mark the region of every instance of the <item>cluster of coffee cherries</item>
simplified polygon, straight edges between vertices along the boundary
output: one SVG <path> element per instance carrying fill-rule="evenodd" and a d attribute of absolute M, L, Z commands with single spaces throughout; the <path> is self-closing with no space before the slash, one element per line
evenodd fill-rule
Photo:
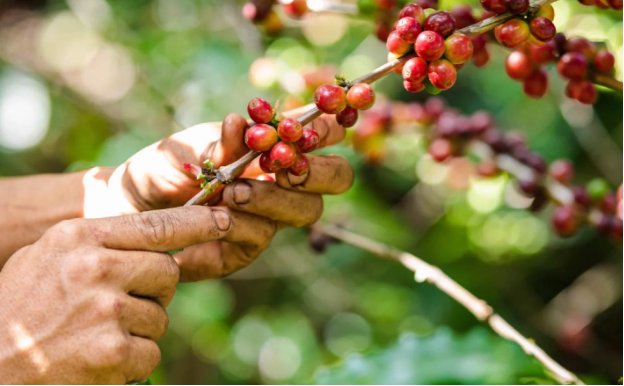
<path fill-rule="evenodd" d="M 452 87 L 455 83 L 457 75 L 457 69 L 470 60 L 473 54 L 473 44 L 471 39 L 464 34 L 454 33 L 456 29 L 456 21 L 452 13 L 445 11 L 436 11 L 432 9 L 424 9 L 415 3 L 405 5 L 399 14 L 399 18 L 387 39 L 386 45 L 390 53 L 389 60 L 394 59 L 414 50 L 417 56 L 405 62 L 402 68 L 395 69 L 403 76 L 405 89 L 410 92 L 419 92 L 425 89 L 431 93 L 435 94 Z"/>
<path fill-rule="evenodd" d="M 543 66 L 549 63 L 556 62 L 557 72 L 568 81 L 565 92 L 568 97 L 585 104 L 594 104 L 599 96 L 594 84 L 590 80 L 593 74 L 612 74 L 614 67 L 614 56 L 605 48 L 598 49 L 595 44 L 581 37 L 573 37 L 568 39 L 562 34 L 557 34 L 553 39 L 544 44 L 538 45 L 528 43 L 520 47 L 508 56 L 505 67 L 509 77 L 515 80 L 523 82 L 523 90 L 529 97 L 540 98 L 545 94 L 548 88 L 548 74 Z"/>
<path fill-rule="evenodd" d="M 320 140 L 319 135 L 314 129 L 304 129 L 300 122 L 295 119 L 289 118 L 278 120 L 271 104 L 262 98 L 256 98 L 250 101 L 247 108 L 249 116 L 254 122 L 245 130 L 244 141 L 248 148 L 261 154 L 259 160 L 260 167 L 266 173 L 274 173 L 281 169 L 288 169 L 290 173 L 298 176 L 307 174 L 309 167 L 309 162 L 305 154 L 314 150 L 318 147 Z"/>
<path fill-rule="evenodd" d="M 354 126 L 358 119 L 358 110 L 365 110 L 370 108 L 375 102 L 375 93 L 373 89 L 369 84 L 363 83 L 359 83 L 351 86 L 345 81 L 344 76 L 337 76 L 335 84 L 324 84 L 318 87 L 314 93 L 314 100 L 315 104 L 320 111 L 326 114 L 335 115 L 337 123 L 346 128 Z"/>
<path fill-rule="evenodd" d="M 277 34 L 282 30 L 284 25 L 278 13 L 274 9 L 274 5 L 278 2 L 275 0 L 250 0 L 243 6 L 242 11 L 243 16 L 248 20 L 263 27 L 268 34 Z M 298 19 L 307 14 L 309 10 L 307 4 L 307 0 L 291 0 L 293 1 L 283 3 L 282 8 L 285 14 L 293 18 Z"/>
<path fill-rule="evenodd" d="M 600 9 L 611 9 L 621 11 L 623 8 L 623 4 L 622 0 L 579 0 L 579 4 L 580 3 L 587 6 L 595 6 Z"/>
<path fill-rule="evenodd" d="M 405 0 L 357 0 L 358 14 L 371 17 L 375 22 L 375 36 L 381 41 L 385 43 L 389 35 L 394 29 L 394 25 L 396 21 L 396 16 L 405 3 Z M 420 6 L 424 9 L 431 8 L 437 8 L 438 4 L 438 0 L 416 0 L 416 4 Z"/>

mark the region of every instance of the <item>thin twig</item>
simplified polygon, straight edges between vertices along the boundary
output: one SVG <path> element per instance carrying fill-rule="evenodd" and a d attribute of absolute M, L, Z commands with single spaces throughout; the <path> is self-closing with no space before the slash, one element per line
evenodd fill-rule
<path fill-rule="evenodd" d="M 415 273 L 415 281 L 419 283 L 427 282 L 435 286 L 463 306 L 479 320 L 488 323 L 493 330 L 502 337 L 516 343 L 524 350 L 526 354 L 532 356 L 542 364 L 552 375 L 557 381 L 563 384 L 575 384 L 582 385 L 583 383 L 575 374 L 567 370 L 553 359 L 531 340 L 526 338 L 495 312 L 485 301 L 478 298 L 448 276 L 440 269 L 427 263 L 414 255 L 398 250 L 365 237 L 336 226 L 318 223 L 313 226 L 315 230 L 333 238 L 369 252 L 379 257 L 399 262 Z"/>
<path fill-rule="evenodd" d="M 623 93 L 623 85 L 622 81 L 618 81 L 618 80 L 609 75 L 596 73 L 591 76 L 593 84 L 594 83 Z"/>

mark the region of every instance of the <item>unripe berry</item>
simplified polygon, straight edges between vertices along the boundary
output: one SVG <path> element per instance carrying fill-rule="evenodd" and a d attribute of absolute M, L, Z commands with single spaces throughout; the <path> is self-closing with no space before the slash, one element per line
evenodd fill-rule
<path fill-rule="evenodd" d="M 463 28 L 475 23 L 476 21 L 475 17 L 473 16 L 472 9 L 469 5 L 465 4 L 461 4 L 453 7 L 450 11 L 454 18 L 456 22 L 456 28 Z"/>
<path fill-rule="evenodd" d="M 557 69 L 560 75 L 568 79 L 575 80 L 583 79 L 587 75 L 588 69 L 588 64 L 586 58 L 581 54 L 577 52 L 568 52 L 559 59 L 557 63 Z"/>
<path fill-rule="evenodd" d="M 455 83 L 457 75 L 457 72 L 455 68 L 449 61 L 441 59 L 430 63 L 428 70 L 428 77 L 432 84 L 437 88 L 441 90 L 446 90 L 452 87 Z"/>
<path fill-rule="evenodd" d="M 291 17 L 295 18 L 299 18 L 305 15 L 308 11 L 307 0 L 294 0 L 291 2 L 283 5 L 283 9 L 286 14 Z"/>
<path fill-rule="evenodd" d="M 280 168 L 279 165 L 273 163 L 271 159 L 270 152 L 271 151 L 267 151 L 267 152 L 262 153 L 259 159 L 259 165 L 262 171 L 266 173 L 273 173 L 277 172 Z"/>
<path fill-rule="evenodd" d="M 272 9 L 268 14 L 266 18 L 262 21 L 262 25 L 266 34 L 271 35 L 275 35 L 281 32 L 284 26 L 284 25 L 279 15 Z"/>
<path fill-rule="evenodd" d="M 358 110 L 350 107 L 346 107 L 346 108 L 336 115 L 336 119 L 337 123 L 343 127 L 348 128 L 354 126 L 357 121 L 358 117 Z"/>
<path fill-rule="evenodd" d="M 568 83 L 565 90 L 566 95 L 570 98 L 575 99 L 582 103 L 587 104 L 593 104 L 597 101 L 598 93 L 594 85 L 589 81 L 585 79 L 580 80 L 573 80 Z"/>
<path fill-rule="evenodd" d="M 405 62 L 402 73 L 404 80 L 414 83 L 422 83 L 425 79 L 427 75 L 428 63 L 423 59 L 419 57 L 415 57 Z"/>
<path fill-rule="evenodd" d="M 301 139 L 296 143 L 298 147 L 302 153 L 308 153 L 315 150 L 319 146 L 320 140 L 319 134 L 315 130 L 311 129 L 304 129 L 303 135 Z"/>
<path fill-rule="evenodd" d="M 472 57 L 473 51 L 473 46 L 472 42 L 470 38 L 463 34 L 455 33 L 448 37 L 445 41 L 445 51 L 444 56 L 453 64 L 462 64 L 468 61 Z"/>
<path fill-rule="evenodd" d="M 495 30 L 495 36 L 499 43 L 508 48 L 514 48 L 525 42 L 529 38 L 530 32 L 528 24 L 523 19 L 512 19 L 496 27 Z"/>
<path fill-rule="evenodd" d="M 524 14 L 524 13 L 528 12 L 529 8 L 529 0 L 503 0 L 503 3 L 508 11 L 513 14 L 516 15 Z"/>
<path fill-rule="evenodd" d="M 273 146 L 270 152 L 270 158 L 272 163 L 280 168 L 288 168 L 292 166 L 295 162 L 297 155 L 297 151 L 294 145 L 290 143 L 286 142 L 279 142 Z"/>
<path fill-rule="evenodd" d="M 571 182 L 574 176 L 574 167 L 569 160 L 562 159 L 556 161 L 551 164 L 550 169 L 550 173 L 551 177 L 562 184 L 567 185 Z"/>
<path fill-rule="evenodd" d="M 581 54 L 585 57 L 587 61 L 593 60 L 596 53 L 596 49 L 595 45 L 586 39 L 579 37 L 573 37 L 566 40 L 566 52 L 576 52 Z"/>
<path fill-rule="evenodd" d="M 421 25 L 415 19 L 411 17 L 405 17 L 400 19 L 399 19 L 396 25 L 396 31 L 400 38 L 410 43 L 414 43 L 417 37 L 421 33 L 422 29 Z"/>
<path fill-rule="evenodd" d="M 488 11 L 498 14 L 506 12 L 507 10 L 503 2 L 503 0 L 480 0 L 480 2 L 483 8 Z"/>
<path fill-rule="evenodd" d="M 521 81 L 527 78 L 533 73 L 534 69 L 533 65 L 527 56 L 523 51 L 518 50 L 510 53 L 506 60 L 505 65 L 505 69 L 508 76 L 512 79 L 517 81 Z"/>
<path fill-rule="evenodd" d="M 597 52 L 594 59 L 594 67 L 598 72 L 607 73 L 611 72 L 614 67 L 614 57 L 608 50 L 602 49 Z"/>
<path fill-rule="evenodd" d="M 442 138 L 438 138 L 431 142 L 428 148 L 428 152 L 432 157 L 432 158 L 438 162 L 442 162 L 451 157 L 453 153 L 453 148 L 451 143 L 448 139 Z"/>
<path fill-rule="evenodd" d="M 560 206 L 555 209 L 552 220 L 552 224 L 557 234 L 562 237 L 568 237 L 573 235 L 577 230 L 578 226 L 578 222 L 575 211 L 572 207 Z"/>
<path fill-rule="evenodd" d="M 412 44 L 407 41 L 402 39 L 399 34 L 395 30 L 389 34 L 386 42 L 386 46 L 388 50 L 392 53 L 398 55 L 402 55 L 412 50 Z"/>
<path fill-rule="evenodd" d="M 303 154 L 298 154 L 296 159 L 292 166 L 291 165 L 288 172 L 296 176 L 302 176 L 308 173 L 309 167 L 309 161 L 307 157 Z"/>
<path fill-rule="evenodd" d="M 607 182 L 603 179 L 599 178 L 592 179 L 587 185 L 587 191 L 590 197 L 593 202 L 598 202 L 602 200 L 605 195 L 609 192 L 610 188 Z"/>
<path fill-rule="evenodd" d="M 552 21 L 554 21 L 555 16 L 555 12 L 554 8 L 551 4 L 547 4 L 542 6 L 538 9 L 536 16 L 540 17 L 544 17 Z"/>
<path fill-rule="evenodd" d="M 294 119 L 290 118 L 286 118 L 279 123 L 277 130 L 278 136 L 283 140 L 287 142 L 296 142 L 302 137 L 303 133 L 303 128 L 300 122 Z"/>
<path fill-rule="evenodd" d="M 413 93 L 417 93 L 425 89 L 425 86 L 423 82 L 413 82 L 408 80 L 404 80 L 403 85 L 406 91 Z"/>
<path fill-rule="evenodd" d="M 249 116 L 254 122 L 259 123 L 269 123 L 272 119 L 274 114 L 271 106 L 269 102 L 261 98 L 253 98 L 249 103 L 247 109 Z"/>
<path fill-rule="evenodd" d="M 375 100 L 375 93 L 373 89 L 369 84 L 363 83 L 359 83 L 354 85 L 348 90 L 347 95 L 347 101 L 350 106 L 356 109 L 362 110 L 370 108 L 374 104 Z"/>
<path fill-rule="evenodd" d="M 550 62 L 554 60 L 555 54 L 555 44 L 553 40 L 540 45 L 535 45 L 533 44 L 529 45 L 529 57 L 532 62 L 536 64 L 545 64 Z"/>
<path fill-rule="evenodd" d="M 318 87 L 314 94 L 314 100 L 316 105 L 319 110 L 327 114 L 335 114 L 343 110 L 347 104 L 346 94 L 343 88 L 332 84 L 326 84 Z"/>
<path fill-rule="evenodd" d="M 418 23 L 422 25 L 425 19 L 425 16 L 423 8 L 416 4 L 406 4 L 399 14 L 399 19 L 407 17 L 411 17 L 415 19 Z"/>
<path fill-rule="evenodd" d="M 430 31 L 423 31 L 418 37 L 415 44 L 415 49 L 418 56 L 427 61 L 433 61 L 441 58 L 444 53 L 445 48 L 444 44 L 444 40 L 442 36 L 436 32 Z"/>
<path fill-rule="evenodd" d="M 451 13 L 446 11 L 439 11 L 434 13 L 426 18 L 423 26 L 425 31 L 433 31 L 439 33 L 444 38 L 448 37 L 454 32 L 456 28 L 456 24 L 455 19 Z"/>
<path fill-rule="evenodd" d="M 536 98 L 540 98 L 544 96 L 548 90 L 549 83 L 548 74 L 543 68 L 539 68 L 523 81 L 523 90 L 528 97 Z"/>
<path fill-rule="evenodd" d="M 271 147 L 277 143 L 278 139 L 277 131 L 273 127 L 266 124 L 257 124 L 250 127 L 246 130 L 244 138 L 245 144 L 252 150 L 258 152 L 263 152 L 268 151 Z"/>
<path fill-rule="evenodd" d="M 545 42 L 549 41 L 554 38 L 556 32 L 556 28 L 552 22 L 552 21 L 544 17 L 535 17 L 530 24 L 530 29 L 532 34 L 539 40 Z"/>

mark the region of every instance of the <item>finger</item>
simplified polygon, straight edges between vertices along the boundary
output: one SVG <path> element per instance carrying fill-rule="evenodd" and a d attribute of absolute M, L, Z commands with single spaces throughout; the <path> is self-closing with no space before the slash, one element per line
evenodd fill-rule
<path fill-rule="evenodd" d="M 128 359 L 125 371 L 128 383 L 137 383 L 144 382 L 158 366 L 161 360 L 161 352 L 157 344 L 151 340 L 135 336 L 130 336 L 130 347 L 128 355 Z"/>
<path fill-rule="evenodd" d="M 335 118 L 335 115 L 330 115 L 324 114 L 314 120 L 305 127 L 313 129 L 319 134 L 320 140 L 320 147 L 329 146 L 341 142 L 344 138 L 346 134 L 346 129 L 338 124 Z M 296 118 L 309 110 L 314 105 L 309 105 L 301 108 L 282 113 L 284 117 Z"/>
<path fill-rule="evenodd" d="M 309 172 L 302 176 L 296 176 L 290 173 L 286 170 L 281 170 L 276 173 L 277 184 L 286 189 L 305 192 L 324 194 L 340 194 L 349 190 L 353 183 L 354 175 L 352 167 L 344 158 L 337 156 L 309 155 Z"/>
<path fill-rule="evenodd" d="M 201 206 L 186 207 L 152 211 L 130 215 L 92 220 L 88 220 L 91 233 L 102 246 L 113 249 L 124 250 L 137 250 L 163 252 L 181 249 L 193 245 L 221 239 L 231 230 L 232 222 L 227 212 L 223 210 Z"/>
<path fill-rule="evenodd" d="M 241 115 L 232 113 L 225 118 L 222 124 L 222 136 L 220 141 L 213 151 L 209 151 L 204 154 L 204 159 L 209 159 L 216 165 L 225 165 L 235 161 L 241 157 L 249 151 L 244 142 L 244 132 L 248 125 L 247 121 Z"/>
<path fill-rule="evenodd" d="M 121 298 L 120 324 L 131 335 L 148 339 L 155 341 L 161 338 L 164 334 L 168 326 L 168 317 L 164 308 L 153 300 L 126 295 Z"/>
<path fill-rule="evenodd" d="M 323 211 L 323 204 L 321 195 L 304 192 L 296 192 L 284 189 L 273 182 L 248 180 L 240 180 L 226 187 L 223 194 L 223 200 L 225 204 L 234 210 L 249 213 L 268 218 L 297 227 L 307 226 L 317 221 Z"/>

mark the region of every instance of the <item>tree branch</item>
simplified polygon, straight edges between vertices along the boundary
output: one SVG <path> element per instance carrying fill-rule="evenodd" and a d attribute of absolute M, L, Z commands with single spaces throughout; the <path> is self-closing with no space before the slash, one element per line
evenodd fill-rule
<path fill-rule="evenodd" d="M 526 354 L 532 356 L 542 364 L 552 375 L 557 381 L 563 384 L 575 384 L 582 385 L 583 383 L 576 375 L 566 369 L 554 360 L 535 343 L 521 334 L 491 308 L 485 301 L 478 298 L 448 276 L 440 269 L 427 263 L 414 255 L 401 251 L 380 243 L 358 234 L 350 232 L 337 226 L 317 223 L 313 226 L 313 230 L 371 253 L 379 257 L 399 262 L 415 274 L 415 281 L 419 283 L 427 282 L 435 286 L 460 304 L 470 312 L 479 320 L 488 323 L 494 332 L 500 336 L 516 343 L 524 350 Z"/>

